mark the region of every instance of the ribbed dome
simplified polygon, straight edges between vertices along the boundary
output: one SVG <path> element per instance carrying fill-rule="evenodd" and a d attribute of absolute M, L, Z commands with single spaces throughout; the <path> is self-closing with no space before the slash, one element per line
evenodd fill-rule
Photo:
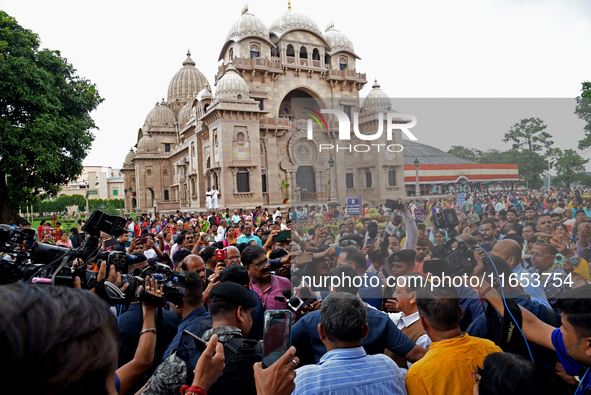
<path fill-rule="evenodd" d="M 310 18 L 302 14 L 289 10 L 273 21 L 269 28 L 269 32 L 275 33 L 279 37 L 288 32 L 294 30 L 304 30 L 312 32 L 322 37 L 322 33 L 314 21 Z"/>
<path fill-rule="evenodd" d="M 203 87 L 207 82 L 207 80 L 203 74 L 195 67 L 195 63 L 190 56 L 190 51 L 187 54 L 187 58 L 183 63 L 183 67 L 175 75 L 170 82 L 168 89 L 168 103 L 181 102 L 186 102 L 188 97 L 194 97 Z"/>
<path fill-rule="evenodd" d="M 254 15 L 247 12 L 244 12 L 240 17 L 233 25 L 229 31 L 227 36 L 226 41 L 232 40 L 237 42 L 247 37 L 259 37 L 269 41 L 269 31 L 265 24 Z"/>
<path fill-rule="evenodd" d="M 172 126 L 176 121 L 173 111 L 169 108 L 167 103 L 163 100 L 160 104 L 151 111 L 148 118 L 146 120 L 146 127 L 163 126 Z"/>
<path fill-rule="evenodd" d="M 193 101 L 188 101 L 180 110 L 178 116 L 179 121 L 179 125 L 184 125 L 189 119 L 191 114 L 192 102 Z"/>
<path fill-rule="evenodd" d="M 376 110 L 390 110 L 392 105 L 390 98 L 384 91 L 380 89 L 380 85 L 378 84 L 376 79 L 372 86 L 373 90 L 369 92 L 363 103 L 363 111 Z"/>
<path fill-rule="evenodd" d="M 148 114 L 146 117 L 144 124 L 145 127 L 149 126 L 150 121 L 152 118 L 154 114 L 158 109 L 160 104 L 158 103 L 160 102 L 156 102 L 155 106 L 152 109 Z"/>
<path fill-rule="evenodd" d="M 325 32 L 324 37 L 328 44 L 332 54 L 342 51 L 346 51 L 355 54 L 353 44 L 349 38 L 339 31 L 331 27 Z"/>
<path fill-rule="evenodd" d="M 143 136 L 139 141 L 137 145 L 138 152 L 139 151 L 152 152 L 156 152 L 156 144 L 155 142 L 149 133 Z"/>
<path fill-rule="evenodd" d="M 135 153 L 133 150 L 133 148 L 130 148 L 130 150 L 126 156 L 124 162 L 126 164 L 131 164 L 134 157 L 135 157 Z"/>
<path fill-rule="evenodd" d="M 211 91 L 208 84 L 200 91 L 197 97 L 197 99 L 200 101 L 206 99 L 211 99 L 212 97 Z"/>
<path fill-rule="evenodd" d="M 249 99 L 249 87 L 245 81 L 237 72 L 232 62 L 230 62 L 223 77 L 219 81 L 217 85 L 215 97 L 217 98 L 232 99 Z M 241 98 L 237 96 L 241 94 Z"/>

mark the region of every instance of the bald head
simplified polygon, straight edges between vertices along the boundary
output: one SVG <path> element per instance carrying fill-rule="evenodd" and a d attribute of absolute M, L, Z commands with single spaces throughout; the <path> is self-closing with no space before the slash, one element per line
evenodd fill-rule
<path fill-rule="evenodd" d="M 202 264 L 204 267 L 204 262 L 201 256 L 193 254 L 191 254 L 186 257 L 181 263 L 180 267 L 181 267 L 183 271 L 198 271 L 198 270 Z"/>
<path fill-rule="evenodd" d="M 499 257 L 506 261 L 509 265 L 514 270 L 521 261 L 522 257 L 522 251 L 520 246 L 518 242 L 514 240 L 510 239 L 505 239 L 497 242 L 494 246 L 492 251 L 492 255 Z"/>
<path fill-rule="evenodd" d="M 180 266 L 181 270 L 184 271 L 196 272 L 202 280 L 204 288 L 206 284 L 206 269 L 204 261 L 199 255 L 192 254 L 184 258 Z"/>

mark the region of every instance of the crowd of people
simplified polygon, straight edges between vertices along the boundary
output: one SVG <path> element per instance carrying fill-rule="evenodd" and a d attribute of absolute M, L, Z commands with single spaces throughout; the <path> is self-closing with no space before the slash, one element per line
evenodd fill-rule
<path fill-rule="evenodd" d="M 105 261 L 90 262 L 87 269 L 98 272 L 86 290 L 78 277 L 73 288 L 21 283 L 0 286 L 0 347 L 8 356 L 2 373 L 7 380 L 20 380 L 40 393 L 89 394 L 375 394 L 591 394 L 591 378 L 586 372 L 591 363 L 591 272 L 589 249 L 591 245 L 591 196 L 584 190 L 469 192 L 460 206 L 454 197 L 363 206 L 362 217 L 347 216 L 345 207 L 304 205 L 285 209 L 220 210 L 128 217 L 125 227 L 118 235 L 101 234 L 98 247 L 104 252 L 129 254 L 128 264 L 108 267 Z M 271 366 L 262 366 L 265 311 L 287 309 L 292 312 L 291 348 Z M 131 284 L 125 275 L 139 276 L 151 269 L 139 288 L 123 303 L 104 290 L 112 286 L 128 294 Z M 84 245 L 83 232 L 76 231 L 75 242 L 65 233 L 59 238 L 62 246 Z M 183 280 L 173 286 L 162 279 L 162 273 L 171 272 Z M 437 228 L 439 214 L 446 214 L 448 226 Z M 458 223 L 448 222 L 453 211 Z M 72 271 L 81 263 L 73 258 Z"/>

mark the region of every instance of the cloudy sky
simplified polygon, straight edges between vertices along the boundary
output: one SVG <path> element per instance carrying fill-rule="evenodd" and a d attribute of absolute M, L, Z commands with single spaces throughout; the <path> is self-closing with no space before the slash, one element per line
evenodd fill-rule
<path fill-rule="evenodd" d="M 311 17 L 321 29 L 330 21 L 354 42 L 356 53 L 363 59 L 357 63 L 358 71 L 367 73 L 369 82 L 360 94 L 366 96 L 375 77 L 392 98 L 398 111 L 418 114 L 417 136 L 421 142 L 446 150 L 452 145 L 464 145 L 477 148 L 509 148 L 501 140 L 508 128 L 520 118 L 542 117 L 559 148 L 574 148 L 583 135 L 581 122 L 574 116 L 574 98 L 580 94 L 581 82 L 591 79 L 591 2 L 587 0 L 434 0 L 342 1 L 293 0 L 291 9 Z M 60 50 L 81 75 L 95 82 L 104 101 L 92 115 L 100 129 L 85 164 L 120 167 L 127 152 L 136 142 L 137 132 L 154 103 L 166 96 L 169 81 L 179 69 L 189 48 L 198 67 L 213 85 L 218 56 L 230 27 L 240 15 L 245 1 L 208 2 L 199 0 L 144 1 L 30 0 L 0 0 L 0 8 L 17 19 L 21 25 L 39 34 L 43 47 Z M 251 1 L 248 10 L 268 25 L 287 9 L 287 1 Z M 519 98 L 523 100 L 426 100 L 422 98 Z M 528 100 L 536 98 L 563 100 Z"/>

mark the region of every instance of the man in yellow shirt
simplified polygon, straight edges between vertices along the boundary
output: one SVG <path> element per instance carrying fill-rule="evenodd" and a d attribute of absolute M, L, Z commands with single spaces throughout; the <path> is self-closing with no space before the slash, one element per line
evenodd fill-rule
<path fill-rule="evenodd" d="M 491 341 L 471 336 L 460 331 L 460 320 L 462 313 L 457 292 L 452 288 L 441 287 L 432 289 L 428 288 L 419 290 L 416 303 L 419 311 L 421 325 L 429 337 L 433 342 L 424 357 L 412 365 L 408 371 L 405 381 L 408 395 L 421 395 L 425 394 L 434 395 L 462 395 L 472 393 L 474 386 L 472 372 L 478 367 L 482 367 L 486 355 L 503 351 Z"/>

